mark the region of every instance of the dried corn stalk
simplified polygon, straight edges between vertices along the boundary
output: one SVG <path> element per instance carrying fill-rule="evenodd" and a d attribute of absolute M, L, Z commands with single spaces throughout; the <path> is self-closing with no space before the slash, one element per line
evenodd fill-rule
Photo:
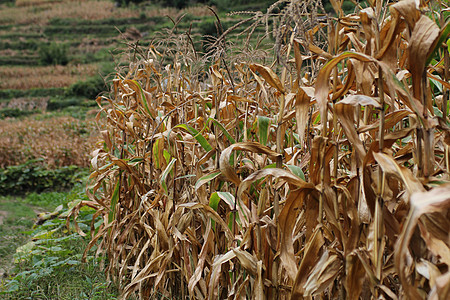
<path fill-rule="evenodd" d="M 450 230 L 449 139 L 450 130 L 445 117 L 447 112 L 437 105 L 441 90 L 448 89 L 448 65 L 441 60 L 447 50 L 441 43 L 449 39 L 449 24 L 439 27 L 427 11 L 426 3 L 404 0 L 388 6 L 382 1 L 370 1 L 370 6 L 343 17 L 340 1 L 331 1 L 341 18 L 329 20 L 327 49 L 306 44 L 288 27 L 283 54 L 292 65 L 282 66 L 280 70 L 249 60 L 227 66 L 221 58 L 202 76 L 192 72 L 189 61 L 195 64 L 196 54 L 176 52 L 172 64 L 164 64 L 155 48 L 149 48 L 149 57 L 130 66 L 128 74 L 114 79 L 112 98 L 98 98 L 101 109 L 100 117 L 108 122 L 102 132 L 104 142 L 92 157 L 93 170 L 87 191 L 104 222 L 100 230 L 92 233 L 90 247 L 99 242 L 98 250 L 109 257 L 108 271 L 121 285 L 124 299 L 135 293 L 142 299 L 159 296 L 200 299 L 230 298 L 279 299 L 319 298 L 338 299 L 380 298 L 387 299 L 449 299 Z M 302 65 L 312 65 L 309 61 L 324 63 L 316 78 L 302 72 Z M 306 34 L 313 38 L 318 28 L 312 28 Z M 438 9 L 449 11 L 443 4 Z"/>

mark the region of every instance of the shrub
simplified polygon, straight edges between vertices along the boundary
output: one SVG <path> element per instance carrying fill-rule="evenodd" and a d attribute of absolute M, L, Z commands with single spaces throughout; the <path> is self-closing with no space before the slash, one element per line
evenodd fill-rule
<path fill-rule="evenodd" d="M 3 108 L 5 109 L 0 109 L 0 119 L 3 119 L 8 117 L 15 118 L 26 116 L 36 113 L 41 112 L 38 110 L 23 110 L 16 108 Z"/>
<path fill-rule="evenodd" d="M 1 3 L 3 4 L 7 4 L 9 6 L 14 6 L 16 1 L 17 0 L 2 0 Z"/>
<path fill-rule="evenodd" d="M 58 98 L 51 98 L 48 103 L 47 106 L 47 110 L 52 111 L 62 109 L 71 106 L 78 106 L 80 105 L 82 100 L 79 98 L 62 98 L 56 97 Z"/>
<path fill-rule="evenodd" d="M 216 37 L 221 34 L 220 29 L 219 27 L 219 31 L 218 33 L 217 21 L 216 21 L 212 19 L 207 19 L 202 21 L 198 24 L 198 29 L 201 35 L 204 36 L 216 36 Z M 224 32 L 227 28 L 223 28 Z"/>
<path fill-rule="evenodd" d="M 68 53 L 68 49 L 67 45 L 60 43 L 51 43 L 49 44 L 44 44 L 39 48 L 38 52 L 40 59 L 40 63 L 43 65 L 66 65 L 69 61 Z"/>
<path fill-rule="evenodd" d="M 48 190 L 58 191 L 70 189 L 79 178 L 80 168 L 76 166 L 68 166 L 56 169 L 49 169 L 44 163 L 43 159 L 37 159 L 35 160 L 31 160 L 23 164 L 15 166 L 10 166 L 5 169 L 0 169 L 0 194 L 5 195 L 22 195 L 31 192 L 40 192 Z"/>
<path fill-rule="evenodd" d="M 66 96 L 74 96 L 85 97 L 90 99 L 94 99 L 99 93 L 105 90 L 106 86 L 104 80 L 99 76 L 95 76 L 83 81 L 79 81 L 69 87 L 66 93 Z"/>

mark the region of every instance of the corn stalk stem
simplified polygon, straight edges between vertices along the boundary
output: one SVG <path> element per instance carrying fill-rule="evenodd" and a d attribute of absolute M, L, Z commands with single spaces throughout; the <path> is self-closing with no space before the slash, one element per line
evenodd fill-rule
<path fill-rule="evenodd" d="M 423 176 L 423 161 L 422 142 L 423 132 L 422 128 L 418 127 L 416 130 L 417 149 L 417 161 L 418 175 L 419 177 Z"/>
<path fill-rule="evenodd" d="M 444 61 L 444 81 L 449 82 L 450 78 L 450 62 L 448 45 L 444 43 L 443 47 Z M 448 88 L 444 86 L 443 89 L 443 102 L 442 104 L 443 118 L 445 124 L 447 120 L 448 101 L 449 99 L 449 94 L 450 92 Z M 442 29 L 445 24 L 445 17 L 444 17 L 442 9 L 441 9 L 440 16 L 440 24 Z M 439 0 L 439 4 L 441 8 L 442 8 L 441 0 L 440 2 Z"/>
<path fill-rule="evenodd" d="M 429 128 L 428 124 L 429 123 L 425 122 L 425 128 L 423 128 L 423 137 L 424 141 L 423 145 L 424 149 L 424 176 L 427 181 L 429 176 L 433 173 L 433 160 L 434 156 L 432 146 L 433 148 L 432 137 L 432 128 Z M 423 116 L 426 121 L 428 118 L 428 105 L 429 99 L 426 92 L 427 88 L 427 73 L 425 69 L 422 75 L 422 86 L 423 108 Z"/>
<path fill-rule="evenodd" d="M 374 247 L 374 252 L 376 256 L 376 276 L 379 280 L 381 278 L 382 268 L 382 259 L 383 251 L 382 247 L 383 229 L 383 219 L 382 212 L 384 204 L 383 198 L 384 188 L 385 175 L 383 171 L 379 165 L 378 176 L 378 200 L 376 204 L 375 211 L 375 216 Z M 378 68 L 378 90 L 380 101 L 380 114 L 379 137 L 379 152 L 382 153 L 384 146 L 384 139 L 385 107 L 384 95 L 383 76 L 381 65 Z"/>
<path fill-rule="evenodd" d="M 281 92 L 280 103 L 279 116 L 278 116 L 276 148 L 278 153 L 281 155 L 277 157 L 276 166 L 278 168 L 282 168 L 283 162 L 283 153 L 284 135 L 282 131 L 282 127 L 285 108 L 285 94 Z M 278 298 L 279 294 L 278 269 L 279 262 L 276 258 L 273 265 L 272 277 L 275 284 L 275 297 Z M 275 223 L 278 229 L 279 228 L 278 224 L 279 222 L 278 218 L 280 211 L 279 204 L 280 196 L 277 190 L 274 196 L 274 217 Z M 293 42 L 294 38 L 294 33 L 292 33 L 288 46 L 287 53 L 287 57 L 289 57 Z M 285 82 L 286 78 L 287 69 L 285 66 L 282 71 L 281 82 L 283 86 Z M 279 239 L 280 234 L 277 229 L 277 239 Z"/>
<path fill-rule="evenodd" d="M 444 81 L 449 82 L 450 80 L 450 57 L 449 53 L 448 44 L 445 44 L 445 46 L 443 46 L 444 58 Z M 443 117 L 444 124 L 448 123 L 447 122 L 448 100 L 449 102 L 450 91 L 447 87 L 443 87 L 443 101 L 442 105 Z M 448 174 L 450 170 L 449 159 L 449 148 L 446 144 L 445 147 L 445 168 L 447 172 Z M 445 19 L 443 13 L 441 9 L 440 16 L 440 22 L 442 28 L 444 25 Z"/>
<path fill-rule="evenodd" d="M 334 212 L 338 227 L 339 232 L 343 239 L 343 234 L 342 227 L 340 222 L 339 209 L 339 205 L 337 188 L 338 168 L 338 159 L 339 139 L 338 126 L 337 122 L 337 118 L 335 113 L 333 113 L 333 123 L 334 137 L 335 139 L 333 160 L 334 160 L 333 168 L 334 186 L 333 188 L 334 192 Z M 333 93 L 335 93 L 337 88 L 337 74 L 338 72 L 337 67 L 334 70 L 334 74 L 333 76 L 334 80 L 333 89 Z M 333 110 L 335 107 L 335 101 L 333 104 Z"/>

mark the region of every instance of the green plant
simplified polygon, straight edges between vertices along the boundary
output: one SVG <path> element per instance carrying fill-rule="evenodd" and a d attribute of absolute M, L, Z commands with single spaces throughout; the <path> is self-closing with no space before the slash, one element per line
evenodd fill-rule
<path fill-rule="evenodd" d="M 2 108 L 4 109 L 0 109 L 0 119 L 3 119 L 8 117 L 15 118 L 27 116 L 32 115 L 30 114 L 40 113 L 40 110 L 23 110 L 16 108 Z"/>
<path fill-rule="evenodd" d="M 62 109 L 71 106 L 81 106 L 81 105 L 84 100 L 84 98 L 77 98 L 73 97 L 67 98 L 58 97 L 54 97 L 49 100 L 47 104 L 47 110 L 52 111 Z"/>
<path fill-rule="evenodd" d="M 116 287 L 107 281 L 100 267 L 102 260 L 89 253 L 86 257 L 86 262 L 81 262 L 82 253 L 89 240 L 72 231 L 88 230 L 93 219 L 93 209 L 86 208 L 81 211 L 77 223 L 78 229 L 72 226 L 67 231 L 65 219 L 70 214 L 73 207 L 86 198 L 78 187 L 68 194 L 66 193 L 38 195 L 29 196 L 23 200 L 24 203 L 41 204 L 46 205 L 50 199 L 63 204 L 58 207 L 52 217 L 45 220 L 42 225 L 36 226 L 30 233 L 31 241 L 17 248 L 14 258 L 15 264 L 15 274 L 4 280 L 0 286 L 0 298 L 5 299 L 42 299 L 116 299 L 117 295 Z M 98 217 L 93 226 L 98 227 L 100 221 Z"/>
<path fill-rule="evenodd" d="M 99 93 L 105 90 L 106 86 L 104 80 L 99 76 L 94 76 L 84 81 L 80 81 L 71 85 L 67 90 L 66 93 L 67 96 L 74 96 L 85 97 L 89 99 L 95 99 Z"/>
<path fill-rule="evenodd" d="M 75 183 L 79 181 L 83 175 L 83 170 L 76 166 L 70 166 L 53 169 L 48 169 L 43 162 L 43 159 L 37 159 L 35 160 L 31 160 L 21 165 L 13 166 L 9 166 L 4 169 L 0 169 L 0 194 L 5 195 L 23 195 L 30 192 L 39 192 L 51 190 L 66 190 L 72 187 Z"/>
<path fill-rule="evenodd" d="M 33 88 L 31 89 L 24 90 L 8 89 L 4 89 L 0 90 L 0 101 L 4 101 L 9 100 L 13 98 L 27 97 L 31 98 L 32 97 L 45 97 L 52 96 L 54 97 L 60 95 L 58 96 L 64 95 L 66 89 L 62 88 Z"/>
<path fill-rule="evenodd" d="M 69 63 L 68 49 L 67 45 L 62 43 L 52 43 L 48 44 L 42 44 L 38 50 L 40 61 L 42 65 L 65 65 Z"/>

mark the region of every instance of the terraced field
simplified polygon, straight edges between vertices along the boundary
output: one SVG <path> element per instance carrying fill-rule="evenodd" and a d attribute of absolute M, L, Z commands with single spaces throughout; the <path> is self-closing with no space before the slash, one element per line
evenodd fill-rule
<path fill-rule="evenodd" d="M 115 65 L 120 64 L 122 52 L 138 42 L 143 49 L 151 44 L 156 36 L 165 36 L 168 30 L 174 29 L 180 32 L 188 32 L 197 51 L 205 50 L 203 35 L 216 35 L 215 16 L 205 5 L 188 8 L 182 10 L 152 6 L 144 6 L 116 7 L 113 1 L 105 0 L 87 0 L 83 1 L 61 0 L 17 0 L 14 4 L 0 4 L 0 75 L 2 79 L 0 86 L 0 114 L 2 118 L 40 113 L 54 109 L 53 105 L 23 105 L 28 99 L 31 103 L 40 102 L 61 102 L 56 107 L 60 110 L 67 110 L 70 115 L 73 110 L 69 106 L 78 106 L 75 117 L 83 117 L 86 112 L 95 106 L 94 98 L 102 91 L 107 90 L 104 81 L 114 70 Z M 238 22 L 242 16 L 227 17 L 221 13 L 222 26 L 226 29 Z M 177 22 L 176 29 L 173 22 Z M 229 35 L 230 41 L 234 37 Z M 244 23 L 240 29 L 245 28 Z"/>
<path fill-rule="evenodd" d="M 142 58 L 151 47 L 164 55 L 164 46 L 173 43 L 188 42 L 187 47 L 194 47 L 200 55 L 206 51 L 208 43 L 214 42 L 218 30 L 226 30 L 249 15 L 227 16 L 225 12 L 219 13 L 222 29 L 216 26 L 216 15 L 206 6 L 197 6 L 181 9 L 144 4 L 139 6 L 117 7 L 112 0 L 18 0 L 0 4 L 0 117 L 6 124 L 3 128 L 22 127 L 34 124 L 32 130 L 48 126 L 45 120 L 66 116 L 74 119 L 64 119 L 68 128 L 79 125 L 81 119 L 87 128 L 94 128 L 94 117 L 97 111 L 96 97 L 102 94 L 106 94 L 117 67 L 127 68 L 130 61 L 130 49 L 136 49 Z M 11 149 L 33 149 L 33 155 L 19 155 L 12 157 L 10 151 L 6 151 L 8 157 L 1 157 L 2 166 L 25 164 L 28 160 L 43 157 L 52 162 L 60 159 L 49 155 L 47 147 L 36 149 L 36 145 L 43 145 L 52 138 L 36 134 L 35 139 L 22 141 L 15 136 L 18 132 L 0 129 L 0 144 Z M 75 138 L 64 143 L 68 153 L 79 153 L 85 151 L 84 158 L 88 160 L 90 149 L 81 148 Z M 233 32 L 242 32 L 249 23 L 238 26 L 227 36 L 228 42 L 241 41 L 243 36 L 238 36 Z M 262 23 L 253 33 L 254 41 L 264 34 L 264 27 Z M 69 160 L 65 164 L 74 164 L 84 167 L 89 161 Z M 86 139 L 95 139 L 98 130 L 84 134 Z M 174 34 L 185 33 L 185 41 L 180 41 Z M 64 136 L 74 136 L 69 132 Z M 206 64 L 198 67 L 207 68 Z"/>

